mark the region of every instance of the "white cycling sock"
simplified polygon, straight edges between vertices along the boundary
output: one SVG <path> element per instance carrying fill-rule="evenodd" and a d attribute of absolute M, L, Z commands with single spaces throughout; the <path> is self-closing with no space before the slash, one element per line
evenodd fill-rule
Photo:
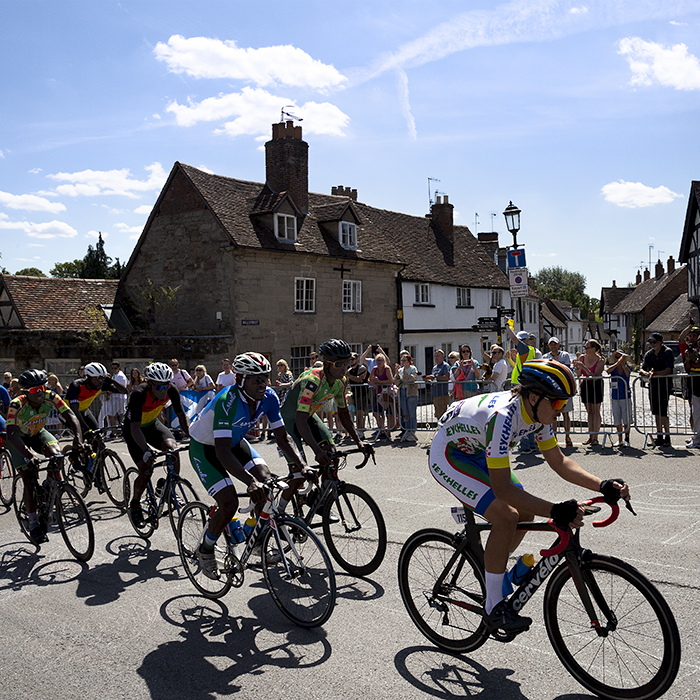
<path fill-rule="evenodd" d="M 493 609 L 503 598 L 502 590 L 504 573 L 495 573 L 485 572 L 485 578 L 487 598 L 485 606 L 485 611 L 487 615 L 490 614 Z"/>

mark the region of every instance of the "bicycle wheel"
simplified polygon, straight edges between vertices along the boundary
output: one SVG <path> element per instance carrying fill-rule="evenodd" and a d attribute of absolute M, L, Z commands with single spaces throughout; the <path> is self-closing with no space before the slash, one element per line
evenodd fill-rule
<path fill-rule="evenodd" d="M 439 647 L 448 651 L 461 653 L 476 650 L 488 640 L 489 633 L 483 620 L 482 612 L 486 597 L 484 573 L 473 553 L 467 549 L 458 557 L 445 577 L 440 588 L 436 591 L 436 584 L 455 553 L 457 542 L 454 536 L 444 531 L 435 529 L 425 529 L 415 533 L 406 541 L 399 556 L 398 569 L 399 588 L 405 606 L 413 622 L 427 638 Z"/>
<path fill-rule="evenodd" d="M 134 523 L 133 517 L 130 506 L 134 482 L 139 476 L 139 469 L 131 467 L 127 470 L 124 479 L 124 500 L 126 507 L 128 518 L 137 534 L 146 540 L 152 535 L 156 528 L 157 518 L 157 505 L 152 488 L 147 487 L 143 492 L 140 501 L 142 518 L 143 518 L 142 524 L 138 525 Z"/>
<path fill-rule="evenodd" d="M 335 578 L 330 559 L 317 536 L 301 521 L 287 517 L 276 517 L 276 528 L 270 527 L 265 530 L 262 541 L 262 567 L 266 584 L 275 602 L 284 615 L 301 627 L 310 628 L 319 626 L 328 620 L 333 610 L 336 596 Z"/>
<path fill-rule="evenodd" d="M 25 505 L 23 500 L 24 494 L 24 481 L 19 473 L 14 477 L 13 484 L 13 490 L 12 499 L 14 510 L 20 529 L 30 542 L 32 541 L 29 534 L 29 527 L 28 518 Z"/>
<path fill-rule="evenodd" d="M 86 506 L 76 489 L 69 484 L 60 482 L 58 486 L 58 497 L 55 504 L 58 526 L 65 543 L 69 550 L 78 561 L 87 562 L 93 556 L 95 543 L 93 524 Z"/>
<path fill-rule="evenodd" d="M 126 470 L 122 460 L 118 454 L 111 450 L 105 450 L 101 467 L 101 473 L 102 483 L 109 498 L 117 508 L 124 508 L 126 504 L 124 497 L 124 478 Z"/>
<path fill-rule="evenodd" d="M 187 503 L 197 500 L 197 495 L 190 482 L 185 479 L 177 478 L 172 482 L 172 486 L 168 495 L 168 515 L 173 532 L 177 537 L 178 523 L 182 510 Z"/>
<path fill-rule="evenodd" d="M 324 506 L 322 517 L 323 532 L 328 551 L 338 564 L 349 573 L 356 576 L 365 576 L 375 571 L 381 564 L 385 555 L 387 540 L 386 528 L 381 511 L 373 499 L 360 487 L 348 483 L 339 485 L 338 499 L 328 498 Z"/>
<path fill-rule="evenodd" d="M 544 596 L 544 616 L 547 632 L 555 652 L 569 673 L 584 687 L 603 698 L 652 700 L 661 696 L 670 688 L 678 672 L 681 653 L 679 632 L 670 608 L 656 588 L 635 568 L 618 559 L 593 554 L 590 559 L 581 564 L 582 575 L 596 612 L 601 634 L 597 632 L 585 610 L 568 566 L 562 566 L 553 574 Z"/>
<path fill-rule="evenodd" d="M 193 501 L 183 507 L 178 522 L 176 536 L 180 557 L 185 571 L 188 577 L 197 590 L 205 597 L 213 599 L 222 597 L 230 590 L 235 570 L 229 548 L 229 539 L 225 531 L 217 542 L 215 549 L 220 578 L 215 580 L 205 576 L 199 564 L 196 552 L 202 541 L 204 529 L 208 521 L 209 508 L 201 502 Z"/>
<path fill-rule="evenodd" d="M 79 495 L 83 498 L 87 495 L 92 485 L 92 478 L 82 466 L 86 466 L 86 462 L 85 465 L 74 464 L 68 455 L 64 459 L 61 468 L 61 472 L 64 480 L 75 488 Z"/>
<path fill-rule="evenodd" d="M 5 506 L 9 508 L 13 502 L 13 489 L 14 469 L 9 451 L 3 448 L 0 452 L 0 502 Z"/>

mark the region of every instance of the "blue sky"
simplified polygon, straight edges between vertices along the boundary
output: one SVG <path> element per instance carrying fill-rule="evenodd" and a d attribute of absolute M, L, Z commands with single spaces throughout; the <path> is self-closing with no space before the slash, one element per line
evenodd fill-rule
<path fill-rule="evenodd" d="M 555 264 L 586 275 L 589 295 L 599 297 L 601 286 L 625 286 L 648 259 L 677 257 L 691 180 L 700 178 L 698 151 L 700 80 L 700 0 L 650 0 L 470 2 L 277 2 L 122 0 L 4 2 L 0 36 L 3 106 L 0 117 L 0 263 L 11 272 L 30 265 L 48 272 L 54 263 L 81 258 L 101 230 L 108 254 L 126 261 L 175 160 L 227 176 L 264 182 L 264 144 L 283 107 L 300 118 L 308 146 L 310 190 L 329 193 L 334 184 L 357 188 L 359 200 L 373 206 L 422 216 L 429 210 L 428 180 L 454 204 L 456 221 L 478 231 L 498 230 L 502 245 L 513 242 L 501 214 L 511 199 L 523 211 L 519 242 L 525 244 L 530 272 Z"/>

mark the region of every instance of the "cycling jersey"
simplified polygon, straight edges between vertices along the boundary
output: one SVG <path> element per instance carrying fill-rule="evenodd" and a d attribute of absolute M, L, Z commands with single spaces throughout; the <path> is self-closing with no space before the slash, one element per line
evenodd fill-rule
<path fill-rule="evenodd" d="M 54 406 L 62 414 L 70 409 L 63 399 L 52 391 L 48 391 L 45 395 L 45 399 L 39 407 L 35 409 L 29 403 L 26 394 L 22 394 L 11 401 L 8 409 L 7 422 L 7 427 L 16 426 L 23 435 L 36 436 L 44 427 Z"/>
<path fill-rule="evenodd" d="M 88 383 L 89 377 L 83 377 L 72 381 L 67 390 L 66 395 L 67 403 L 77 412 L 82 413 L 87 410 L 96 397 L 104 391 L 115 393 L 121 393 L 121 386 L 109 378 L 105 378 L 102 383 L 101 387 L 94 389 L 90 387 Z"/>
<path fill-rule="evenodd" d="M 300 375 L 289 390 L 282 408 L 282 413 L 286 420 L 288 416 L 293 417 L 299 411 L 312 415 L 316 413 L 328 399 L 334 398 L 338 408 L 346 408 L 345 398 L 346 378 L 338 379 L 330 386 L 323 368 L 311 368 Z"/>
<path fill-rule="evenodd" d="M 540 450 L 544 451 L 556 446 L 557 442 L 551 425 L 543 425 L 532 421 L 527 414 L 521 396 L 514 396 L 508 391 L 492 394 L 480 395 L 452 404 L 440 419 L 431 447 L 429 459 L 431 475 L 461 501 L 481 515 L 495 498 L 491 488 L 489 469 L 510 469 L 509 452 L 526 435 L 533 433 Z M 511 472 L 511 482 L 522 489 L 516 476 Z"/>
<path fill-rule="evenodd" d="M 248 402 L 241 394 L 238 386 L 232 385 L 223 388 L 190 423 L 189 433 L 191 438 L 202 444 L 215 445 L 215 438 L 230 438 L 233 446 L 239 443 L 250 429 L 254 428 L 261 416 L 267 416 L 270 430 L 274 430 L 284 425 L 281 417 L 279 400 L 274 390 L 267 386 L 263 399 L 257 403 L 252 417 Z"/>
<path fill-rule="evenodd" d="M 153 424 L 169 400 L 171 401 L 175 413 L 182 413 L 182 406 L 179 393 L 176 388 L 170 386 L 165 397 L 161 399 L 156 398 L 149 389 L 148 383 L 144 382 L 135 388 L 132 392 L 127 405 L 124 421 L 125 426 L 128 427 L 131 422 L 138 422 L 143 427 L 148 426 Z"/>

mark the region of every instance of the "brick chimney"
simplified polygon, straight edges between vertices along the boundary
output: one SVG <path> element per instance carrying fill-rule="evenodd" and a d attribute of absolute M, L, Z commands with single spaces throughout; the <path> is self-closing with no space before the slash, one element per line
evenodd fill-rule
<path fill-rule="evenodd" d="M 436 196 L 436 201 L 431 208 L 431 217 L 434 224 L 452 244 L 454 242 L 453 205 L 449 203 L 447 195 L 444 195 L 444 201 L 440 196 Z"/>
<path fill-rule="evenodd" d="M 658 279 L 657 280 L 664 275 L 664 267 L 660 260 L 657 260 L 657 262 L 655 266 L 655 279 Z"/>
<path fill-rule="evenodd" d="M 639 285 L 642 281 L 641 271 L 640 273 L 639 269 L 636 276 L 635 285 Z"/>
<path fill-rule="evenodd" d="M 276 193 L 287 191 L 295 204 L 303 213 L 308 213 L 308 144 L 302 140 L 302 127 L 294 125 L 293 120 L 272 124 L 272 140 L 265 143 L 266 159 L 266 184 Z"/>
<path fill-rule="evenodd" d="M 486 251 L 489 256 L 493 259 L 496 264 L 498 264 L 498 260 L 499 236 L 498 232 L 478 232 L 478 240 Z"/>
<path fill-rule="evenodd" d="M 645 269 L 644 272 L 643 277 L 644 281 L 648 281 L 650 278 L 650 273 L 649 269 Z"/>
<path fill-rule="evenodd" d="M 667 261 L 667 273 L 670 274 L 675 270 L 675 262 L 673 256 L 669 256 L 668 260 Z"/>
<path fill-rule="evenodd" d="M 352 189 L 349 187 L 345 187 L 342 185 L 336 186 L 332 186 L 331 191 L 331 195 L 343 196 L 348 197 L 354 201 L 357 201 L 357 189 Z"/>

